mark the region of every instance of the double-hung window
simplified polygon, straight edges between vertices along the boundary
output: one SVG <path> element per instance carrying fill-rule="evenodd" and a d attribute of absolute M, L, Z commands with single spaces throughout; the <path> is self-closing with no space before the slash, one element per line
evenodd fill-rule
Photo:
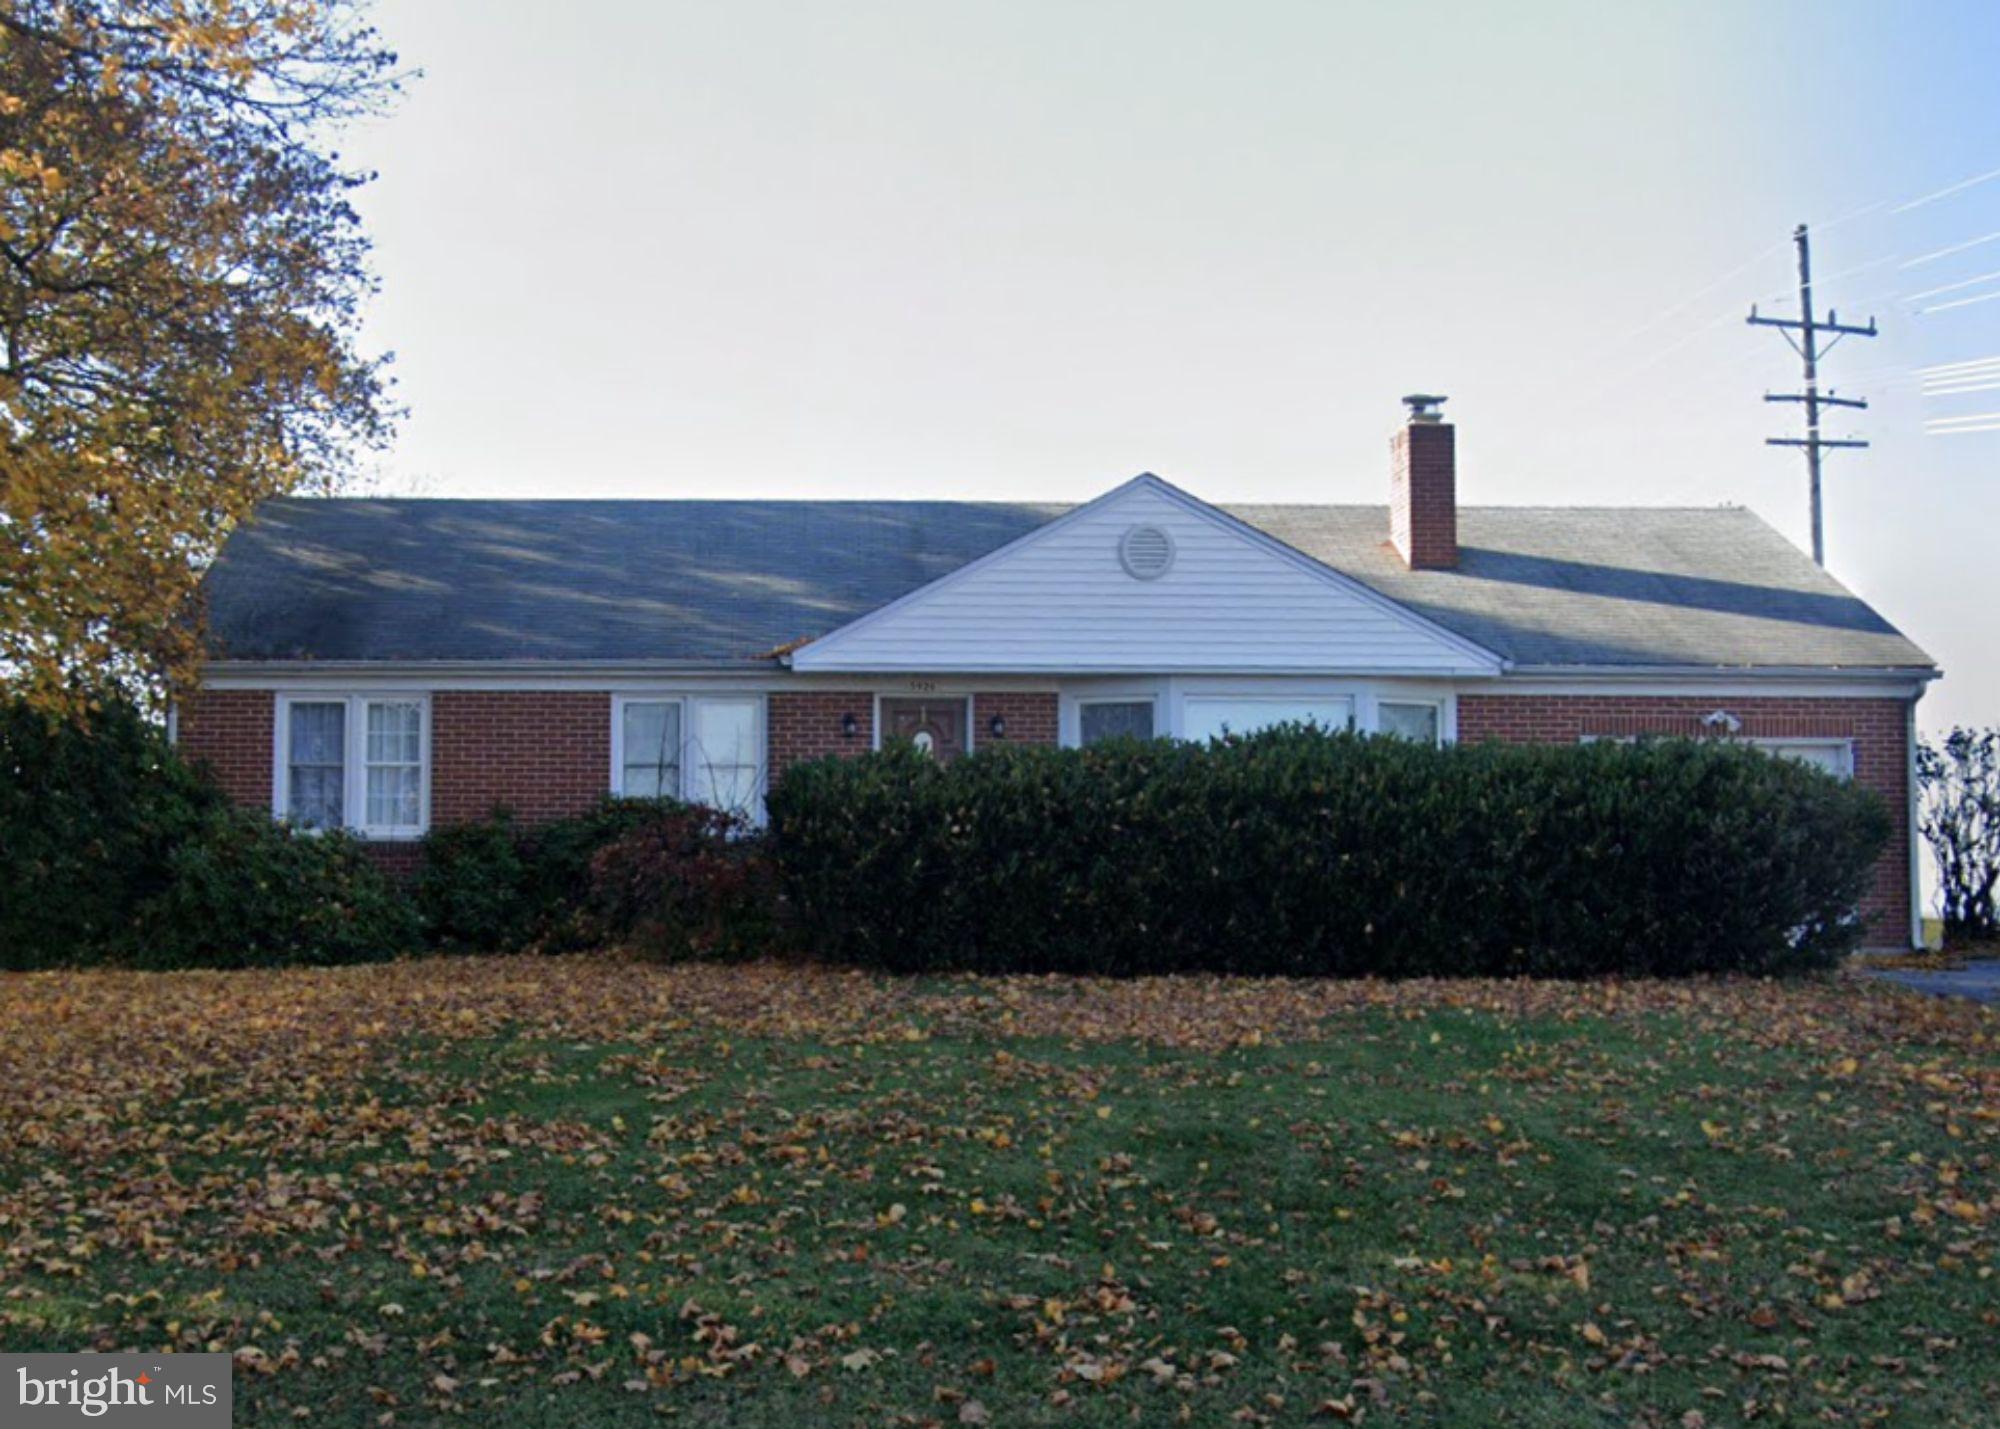
<path fill-rule="evenodd" d="M 423 825 L 423 750 L 424 708 L 415 700 L 365 700 L 361 702 L 363 717 L 363 828 L 395 834 L 421 832 Z"/>
<path fill-rule="evenodd" d="M 638 695 L 620 696 L 613 704 L 613 792 L 631 798 L 675 798 L 759 817 L 763 765 L 763 703 L 755 695 Z"/>
<path fill-rule="evenodd" d="M 317 694 L 281 697 L 278 715 L 274 813 L 303 829 L 349 828 L 369 838 L 408 838 L 420 836 L 428 826 L 428 705 L 421 695 L 340 696 Z"/>
<path fill-rule="evenodd" d="M 285 784 L 281 814 L 293 824 L 310 828 L 339 828 L 346 824 L 346 719 L 349 703 L 344 700 L 293 700 L 287 705 L 284 735 L 288 747 L 284 758 Z"/>

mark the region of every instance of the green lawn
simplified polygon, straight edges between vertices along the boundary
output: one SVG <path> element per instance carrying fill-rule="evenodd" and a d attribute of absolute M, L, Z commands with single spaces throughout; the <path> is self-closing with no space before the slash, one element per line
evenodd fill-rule
<path fill-rule="evenodd" d="M 169 1348 L 235 1351 L 240 1422 L 579 1424 L 1374 1422 L 1716 1425 L 1758 1420 L 1991 1424 L 2000 1395 L 2000 1288 L 1992 1276 L 2000 1194 L 2000 1017 L 1856 982 L 1575 985 L 890 980 L 777 966 L 659 969 L 605 958 L 434 961 L 328 972 L 10 975 L 0 986 L 0 1350 Z"/>

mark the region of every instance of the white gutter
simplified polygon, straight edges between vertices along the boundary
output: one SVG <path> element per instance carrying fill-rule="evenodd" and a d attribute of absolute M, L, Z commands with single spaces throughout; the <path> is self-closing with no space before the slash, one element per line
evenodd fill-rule
<path fill-rule="evenodd" d="M 1511 664 L 1505 673 L 1512 678 L 1657 679 L 1661 677 L 1719 679 L 1875 680 L 1903 682 L 1927 682 L 1941 677 L 1941 671 L 1935 666 L 1792 666 L 1660 665 Z"/>

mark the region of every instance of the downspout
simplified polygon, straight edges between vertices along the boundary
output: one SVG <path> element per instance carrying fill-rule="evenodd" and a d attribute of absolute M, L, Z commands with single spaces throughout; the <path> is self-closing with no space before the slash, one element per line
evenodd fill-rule
<path fill-rule="evenodd" d="M 1916 709 L 1925 687 L 1921 685 L 1917 694 L 1909 700 L 1906 711 L 1906 753 L 1907 831 L 1909 866 L 1910 910 L 1910 946 L 1914 951 L 1924 948 L 1921 875 L 1921 848 L 1919 834 L 1919 798 L 1916 751 Z"/>

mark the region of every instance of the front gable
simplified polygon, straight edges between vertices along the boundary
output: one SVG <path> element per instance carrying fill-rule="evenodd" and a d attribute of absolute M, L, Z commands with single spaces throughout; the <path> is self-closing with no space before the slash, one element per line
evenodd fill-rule
<path fill-rule="evenodd" d="M 1271 672 L 1492 675 L 1501 669 L 1499 657 L 1155 477 L 1144 475 L 953 572 L 793 652 L 790 662 L 800 671 L 1088 673 Z"/>

